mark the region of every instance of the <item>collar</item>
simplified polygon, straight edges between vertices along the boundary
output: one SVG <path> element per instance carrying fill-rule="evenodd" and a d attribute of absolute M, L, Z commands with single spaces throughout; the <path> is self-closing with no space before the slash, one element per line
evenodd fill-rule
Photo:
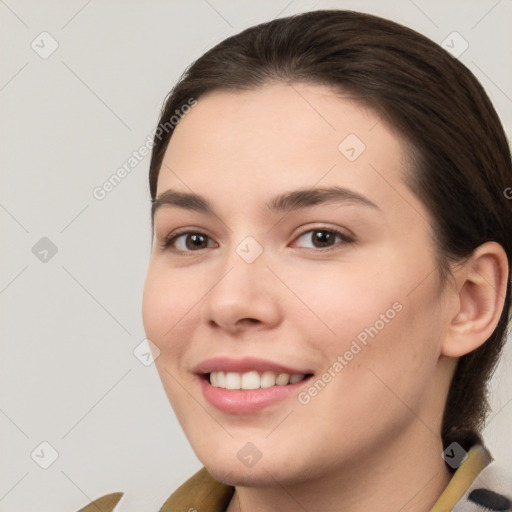
<path fill-rule="evenodd" d="M 470 448 L 465 457 L 457 468 L 446 488 L 435 503 L 430 512 L 450 512 L 463 497 L 475 479 L 492 460 L 492 458 L 490 454 L 482 443 L 478 442 Z M 448 448 L 443 454 L 447 452 Z"/>

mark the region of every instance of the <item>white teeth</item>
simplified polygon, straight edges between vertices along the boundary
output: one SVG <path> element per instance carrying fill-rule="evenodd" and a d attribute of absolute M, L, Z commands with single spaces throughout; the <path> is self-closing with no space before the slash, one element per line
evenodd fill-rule
<path fill-rule="evenodd" d="M 276 385 L 282 386 L 288 384 L 290 380 L 290 375 L 282 373 L 282 374 L 277 375 L 276 380 Z"/>
<path fill-rule="evenodd" d="M 276 382 L 276 375 L 275 373 L 270 371 L 266 371 L 261 375 L 260 380 L 260 387 L 262 388 L 266 388 L 274 386 Z"/>
<path fill-rule="evenodd" d="M 261 388 L 268 388 L 276 385 L 281 386 L 297 383 L 304 379 L 304 374 L 294 374 L 292 375 L 284 373 L 277 374 L 274 372 L 266 371 L 261 374 L 256 371 L 250 371 L 242 374 L 234 372 L 210 372 L 210 382 L 214 387 L 218 387 L 226 389 L 235 390 L 239 389 L 250 390 Z"/>
<path fill-rule="evenodd" d="M 225 372 L 215 372 L 217 376 L 216 379 L 216 386 L 226 388 L 226 377 Z"/>
<path fill-rule="evenodd" d="M 228 389 L 241 389 L 241 375 L 237 373 L 231 372 L 226 372 L 225 385 L 227 390 Z"/>
<path fill-rule="evenodd" d="M 258 389 L 260 386 L 260 378 L 258 372 L 252 371 L 242 374 L 241 379 L 241 389 Z"/>

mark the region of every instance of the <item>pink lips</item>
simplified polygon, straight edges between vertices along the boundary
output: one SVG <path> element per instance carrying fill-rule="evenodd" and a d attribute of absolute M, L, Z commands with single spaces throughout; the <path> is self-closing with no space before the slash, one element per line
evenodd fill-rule
<path fill-rule="evenodd" d="M 260 371 L 272 371 L 276 373 L 299 374 L 306 374 L 313 372 L 307 369 L 300 369 L 288 367 L 283 365 L 262 359 L 257 358 L 247 357 L 240 359 L 233 359 L 226 357 L 218 357 L 205 360 L 194 368 L 194 373 L 203 374 L 219 371 L 243 373 L 253 370 Z"/>
<path fill-rule="evenodd" d="M 232 359 L 225 357 L 206 359 L 193 370 L 198 374 L 203 395 L 208 402 L 221 411 L 231 414 L 248 414 L 257 412 L 292 395 L 296 394 L 298 390 L 309 382 L 311 378 L 306 378 L 298 383 L 251 390 L 230 390 L 213 386 L 206 377 L 206 374 L 218 371 L 243 373 L 253 370 L 261 372 L 270 371 L 277 373 L 298 374 L 311 374 L 311 370 L 293 368 L 261 359 L 254 358 Z"/>

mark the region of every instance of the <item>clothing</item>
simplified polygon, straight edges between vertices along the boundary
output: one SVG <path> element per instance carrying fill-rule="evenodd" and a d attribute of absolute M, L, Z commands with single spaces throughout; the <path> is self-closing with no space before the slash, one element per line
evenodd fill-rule
<path fill-rule="evenodd" d="M 449 483 L 429 512 L 474 512 L 497 511 L 512 511 L 512 479 L 509 474 L 507 479 L 505 471 L 495 462 L 478 435 L 473 434 L 458 438 L 460 443 L 456 441 L 447 446 L 444 458 L 448 465 L 453 467 L 453 475 Z M 176 490 L 157 512 L 224 512 L 232 497 L 235 488 L 216 481 L 203 467 Z M 113 493 L 102 497 L 77 512 L 114 512 L 124 493 Z M 457 463 L 452 462 L 458 455 L 462 455 Z M 471 445 L 467 445 L 467 439 L 472 439 Z M 467 454 L 464 459 L 462 454 Z"/>

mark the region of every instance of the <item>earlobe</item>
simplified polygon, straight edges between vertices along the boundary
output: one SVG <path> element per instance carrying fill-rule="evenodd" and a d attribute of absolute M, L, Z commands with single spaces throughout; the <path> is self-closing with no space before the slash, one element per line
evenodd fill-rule
<path fill-rule="evenodd" d="M 504 306 L 509 268 L 506 254 L 502 246 L 495 242 L 486 242 L 475 249 L 472 255 L 459 270 L 456 278 L 458 294 L 458 308 L 447 325 L 442 347 L 442 354 L 449 357 L 460 357 L 478 348 L 490 337 L 499 321 Z"/>

